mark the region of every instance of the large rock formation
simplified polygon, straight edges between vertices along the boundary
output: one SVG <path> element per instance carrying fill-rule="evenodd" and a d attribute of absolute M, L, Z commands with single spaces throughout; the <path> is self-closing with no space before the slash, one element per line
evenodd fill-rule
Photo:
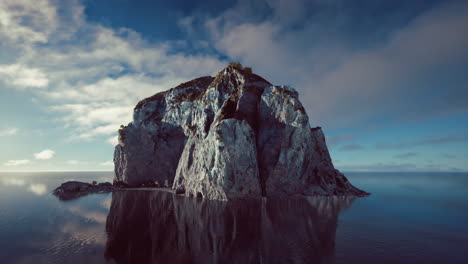
<path fill-rule="evenodd" d="M 116 147 L 114 155 L 115 169 L 115 181 L 134 186 L 153 181 L 157 181 L 161 184 L 167 183 L 175 189 L 184 190 L 187 195 L 219 200 L 266 196 L 278 196 L 298 194 L 309 195 L 355 195 L 360 196 L 368 194 L 351 185 L 343 174 L 334 168 L 325 142 L 324 135 L 320 127 L 310 128 L 308 116 L 298 98 L 298 93 L 291 87 L 273 85 L 264 79 L 238 64 L 233 63 L 218 73 L 215 78 L 209 76 L 198 78 L 140 101 L 134 109 L 133 122 L 119 130 L 119 143 Z"/>

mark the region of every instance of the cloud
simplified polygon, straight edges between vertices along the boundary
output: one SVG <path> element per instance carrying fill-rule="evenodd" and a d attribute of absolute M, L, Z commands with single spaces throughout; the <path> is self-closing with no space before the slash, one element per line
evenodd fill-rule
<path fill-rule="evenodd" d="M 2 131 L 0 131 L 0 136 L 12 136 L 17 134 L 18 130 L 15 128 L 8 128 L 10 129 L 6 129 Z"/>
<path fill-rule="evenodd" d="M 2 77 L 2 80 L 8 83 L 17 87 L 31 87 L 42 88 L 48 86 L 49 82 L 48 78 L 47 78 L 46 74 L 39 69 L 35 68 L 28 68 L 27 66 L 15 64 L 10 65 L 0 65 L 0 77 Z"/>
<path fill-rule="evenodd" d="M 70 139 L 77 140 L 90 140 L 100 136 L 108 136 L 113 134 L 116 135 L 120 125 L 129 123 L 132 119 L 133 109 L 134 106 L 128 105 L 120 105 L 117 103 L 105 102 L 101 103 L 64 104 L 50 107 L 51 110 L 67 114 L 60 120 L 75 130 L 74 133 L 70 135 Z"/>
<path fill-rule="evenodd" d="M 453 154 L 441 154 L 442 157 L 449 159 L 455 159 L 457 156 Z"/>
<path fill-rule="evenodd" d="M 47 189 L 46 185 L 42 184 L 31 184 L 28 189 L 30 191 L 37 195 L 41 196 L 47 193 Z"/>
<path fill-rule="evenodd" d="M 454 172 L 463 171 L 462 169 L 439 164 L 419 165 L 412 163 L 398 163 L 390 162 L 386 163 L 382 162 L 366 164 L 335 164 L 337 168 L 343 171 L 357 171 L 380 172 L 433 172 L 437 171 L 444 172 Z"/>
<path fill-rule="evenodd" d="M 405 152 L 407 153 L 398 154 L 393 157 L 395 157 L 401 159 L 403 159 L 416 156 L 419 154 L 415 152 Z"/>
<path fill-rule="evenodd" d="M 329 147 L 333 147 L 345 142 L 355 139 L 355 135 L 354 135 L 347 133 L 342 133 L 344 134 L 340 134 L 333 136 L 327 137 L 326 140 L 327 144 Z"/>
<path fill-rule="evenodd" d="M 67 160 L 65 163 L 69 165 L 83 165 L 90 164 L 90 162 L 78 160 Z"/>
<path fill-rule="evenodd" d="M 114 146 L 118 144 L 118 136 L 113 136 L 115 137 L 108 138 L 107 141 L 108 143 Z"/>
<path fill-rule="evenodd" d="M 51 159 L 55 155 L 55 151 L 48 149 L 47 149 L 40 152 L 34 154 L 34 157 L 39 160 L 47 160 Z"/>
<path fill-rule="evenodd" d="M 102 135 L 116 134 L 118 130 L 119 126 L 115 124 L 110 124 L 112 125 L 105 125 L 96 127 L 91 130 L 79 135 L 79 137 L 84 139 L 89 138 L 91 138 L 95 136 Z"/>
<path fill-rule="evenodd" d="M 143 74 L 129 74 L 117 77 L 109 77 L 105 74 L 112 74 L 112 69 L 108 72 L 95 72 L 97 79 L 89 83 L 85 83 L 74 85 L 69 84 L 62 89 L 45 93 L 43 94 L 51 99 L 67 99 L 68 101 L 83 102 L 102 102 L 117 101 L 123 104 L 129 104 L 135 101 L 164 90 L 175 85 L 184 80 L 179 77 L 172 76 L 170 77 L 161 77 L 157 78 L 146 76 Z M 92 76 L 84 72 L 83 77 L 88 79 Z M 124 69 L 117 65 L 118 69 L 116 73 Z"/>
<path fill-rule="evenodd" d="M 381 149 L 404 149 L 428 145 L 435 145 L 451 143 L 468 141 L 468 135 L 464 135 L 466 136 L 449 136 L 433 138 L 426 139 L 422 140 L 412 141 L 397 143 L 380 143 L 376 145 L 376 148 Z"/>
<path fill-rule="evenodd" d="M 31 161 L 26 159 L 24 160 L 9 160 L 5 163 L 3 164 L 6 166 L 18 166 L 27 164 Z"/>
<path fill-rule="evenodd" d="M 291 84 L 297 87 L 301 94 L 301 99 L 308 111 L 316 117 L 312 121 L 327 127 L 343 127 L 362 123 L 385 113 L 393 120 L 426 118 L 441 114 L 467 112 L 467 95 L 461 92 L 467 87 L 466 81 L 450 83 L 450 78 L 440 86 L 435 80 L 445 74 L 450 77 L 451 72 L 448 67 L 465 62 L 468 55 L 468 35 L 463 33 L 468 25 L 468 5 L 460 1 L 438 4 L 420 11 L 418 15 L 404 21 L 397 20 L 405 14 L 397 13 L 380 27 L 373 27 L 380 32 L 371 31 L 366 23 L 366 4 L 361 11 L 357 11 L 344 1 L 296 1 L 290 6 L 283 1 L 267 1 L 271 12 L 264 15 L 260 14 L 255 15 L 247 10 L 258 1 L 240 1 L 232 8 L 214 17 L 200 15 L 198 19 L 204 21 L 205 28 L 217 50 L 258 70 L 273 82 Z M 465 98 L 455 101 L 456 106 L 445 107 L 439 104 L 441 89 L 446 94 L 462 93 Z M 368 28 L 366 34 L 353 34 L 360 26 Z M 387 10 L 386 14 L 392 15 L 392 11 Z M 287 13 L 291 12 L 299 16 L 292 16 Z M 402 5 L 400 11 L 408 6 Z"/>
<path fill-rule="evenodd" d="M 107 161 L 105 162 L 99 163 L 99 165 L 104 166 L 114 166 L 114 162 L 112 161 Z"/>
<path fill-rule="evenodd" d="M 63 118 L 63 122 L 77 122 L 78 125 L 88 128 L 88 132 L 81 137 L 85 138 L 94 134 L 105 134 L 110 133 L 113 128 L 115 133 L 119 126 L 112 127 L 112 123 L 117 124 L 116 121 L 122 120 L 131 121 L 132 112 L 130 106 L 120 106 L 116 104 L 108 103 L 91 103 L 87 104 L 67 104 L 51 107 L 52 110 L 56 111 L 69 113 L 69 115 Z"/>
<path fill-rule="evenodd" d="M 337 165 L 337 166 L 340 170 L 361 171 L 406 171 L 415 170 L 417 167 L 417 165 L 412 163 L 373 163 L 371 164 L 359 164 Z"/>
<path fill-rule="evenodd" d="M 340 148 L 341 151 L 351 151 L 364 149 L 362 148 L 364 147 L 358 144 L 348 144 L 350 145 L 345 145 Z"/>
<path fill-rule="evenodd" d="M 51 1 L 45 0 L 24 0 L 20 1 L 14 0 L 2 0 L 0 3 L 0 36 L 3 41 L 11 41 L 15 43 L 33 42 L 46 43 L 51 32 L 57 28 L 57 8 L 51 4 Z"/>
<path fill-rule="evenodd" d="M 66 164 L 73 165 L 77 165 L 83 163 L 81 161 L 75 160 L 68 160 L 67 159 Z"/>
<path fill-rule="evenodd" d="M 183 82 L 202 75 L 213 74 L 226 64 L 215 56 L 199 54 L 186 54 L 175 50 L 171 42 L 149 43 L 140 34 L 128 28 L 113 29 L 87 21 L 83 11 L 82 1 L 65 1 L 27 0 L 21 1 L 5 0 L 0 5 L 0 37 L 2 41 L 0 48 L 2 52 L 8 55 L 0 58 L 0 80 L 5 83 L 4 87 L 8 89 L 41 88 L 28 90 L 47 100 L 51 111 L 61 115 L 53 121 L 63 123 L 71 132 L 68 138 L 76 140 L 92 140 L 100 137 L 104 141 L 111 135 L 117 133 L 118 127 L 131 121 L 133 108 L 139 100 L 175 86 Z"/>

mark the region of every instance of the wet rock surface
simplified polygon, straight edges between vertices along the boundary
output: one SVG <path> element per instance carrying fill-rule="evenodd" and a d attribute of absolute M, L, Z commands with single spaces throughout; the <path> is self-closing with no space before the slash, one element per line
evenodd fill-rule
<path fill-rule="evenodd" d="M 368 194 L 352 185 L 341 172 L 335 169 L 327 148 L 324 135 L 320 127 L 311 128 L 308 116 L 299 100 L 299 96 L 296 90 L 287 86 L 276 86 L 238 64 L 231 64 L 213 77 L 208 76 L 195 79 L 167 91 L 156 94 L 139 102 L 134 110 L 132 122 L 119 130 L 119 143 L 116 147 L 114 155 L 115 171 L 115 182 L 131 186 L 137 186 L 149 181 L 155 181 L 164 186 L 170 186 L 175 190 L 183 188 L 185 195 L 215 200 L 228 200 L 238 198 L 258 198 L 263 196 L 272 197 L 297 195 L 346 195 L 363 196 Z"/>

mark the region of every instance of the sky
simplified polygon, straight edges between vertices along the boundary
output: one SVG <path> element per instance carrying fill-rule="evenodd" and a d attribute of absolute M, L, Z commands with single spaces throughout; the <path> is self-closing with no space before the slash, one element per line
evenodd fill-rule
<path fill-rule="evenodd" d="M 214 75 L 232 61 L 238 61 L 274 84 L 294 86 L 309 116 L 311 125 L 323 128 L 335 167 L 343 171 L 468 171 L 468 1 L 378 0 L 256 0 L 218 1 L 91 0 L 0 0 L 0 166 L 0 171 L 63 171 L 114 170 L 112 161 L 118 126 L 131 122 L 132 110 L 139 100 L 199 76 Z"/>

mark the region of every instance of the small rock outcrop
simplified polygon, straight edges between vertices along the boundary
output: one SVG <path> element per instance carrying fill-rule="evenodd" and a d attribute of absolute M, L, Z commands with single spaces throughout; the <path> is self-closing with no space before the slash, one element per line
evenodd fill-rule
<path fill-rule="evenodd" d="M 174 190 L 184 191 L 185 195 L 217 200 L 228 200 L 234 198 L 251 198 L 263 196 L 316 195 L 349 195 L 362 196 L 368 194 L 351 185 L 344 175 L 334 168 L 325 141 L 324 135 L 320 127 L 311 128 L 308 117 L 294 89 L 287 86 L 276 86 L 237 63 L 232 63 L 214 77 L 206 76 L 187 82 L 167 91 L 156 94 L 139 102 L 134 109 L 133 122 L 119 129 L 119 143 L 116 147 L 114 155 L 115 171 L 115 182 L 124 183 L 129 186 L 137 186 L 144 182 L 152 181 L 170 184 Z"/>
<path fill-rule="evenodd" d="M 51 192 L 61 200 L 70 200 L 74 199 L 91 194 L 98 193 L 106 193 L 111 192 L 117 188 L 110 183 L 109 182 L 92 184 L 83 182 L 75 181 L 69 181 L 62 184 Z"/>

